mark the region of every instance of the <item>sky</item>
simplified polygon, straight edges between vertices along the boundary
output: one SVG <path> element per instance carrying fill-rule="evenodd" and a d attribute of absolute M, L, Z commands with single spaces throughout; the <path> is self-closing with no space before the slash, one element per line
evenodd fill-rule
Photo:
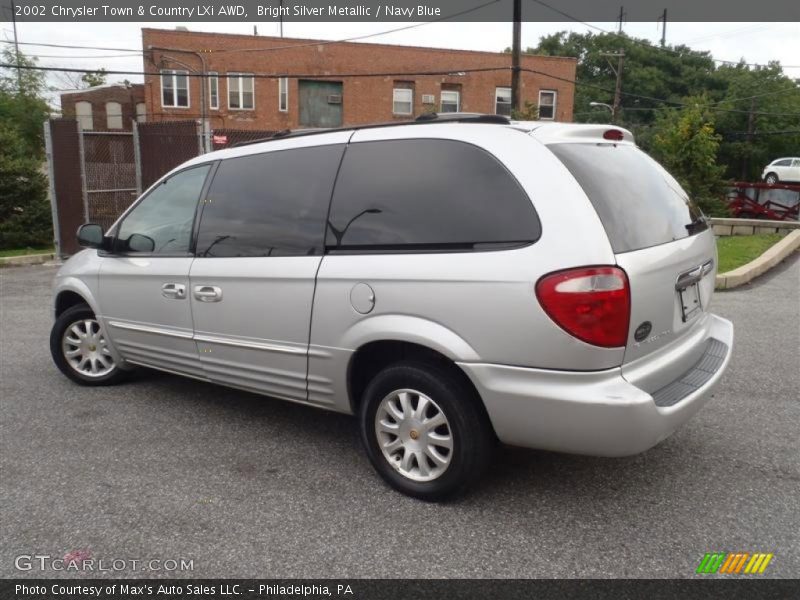
<path fill-rule="evenodd" d="M 668 23 L 667 44 L 685 44 L 697 50 L 708 50 L 718 59 L 764 64 L 771 60 L 778 60 L 787 67 L 784 71 L 791 77 L 800 78 L 800 23 Z M 274 22 L 208 23 L 25 23 L 17 23 L 19 41 L 24 42 L 41 42 L 132 49 L 141 49 L 140 26 L 170 29 L 184 25 L 191 30 L 251 34 L 255 25 L 259 35 L 278 35 L 278 24 Z M 395 44 L 478 50 L 501 51 L 511 43 L 511 23 L 438 22 L 370 38 L 365 41 Z M 39 65 L 46 66 L 142 70 L 142 56 L 128 52 L 72 50 L 24 45 L 20 47 L 26 54 L 39 56 Z M 333 40 L 396 29 L 413 23 L 360 22 L 310 23 L 284 22 L 284 37 L 290 37 Z M 564 30 L 583 32 L 596 30 L 578 22 L 522 23 L 522 47 L 535 46 L 541 36 Z M 624 30 L 628 35 L 649 39 L 657 44 L 661 36 L 660 23 L 625 23 Z M 13 34 L 11 22 L 0 22 L 0 40 L 13 40 Z M 588 23 L 588 25 L 607 30 L 616 30 L 617 23 Z M 64 84 L 50 76 L 50 84 L 63 89 Z M 117 77 L 139 82 L 141 76 Z"/>

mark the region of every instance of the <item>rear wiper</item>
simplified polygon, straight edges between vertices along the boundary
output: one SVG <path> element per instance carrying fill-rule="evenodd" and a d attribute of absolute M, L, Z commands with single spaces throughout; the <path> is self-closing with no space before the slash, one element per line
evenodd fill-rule
<path fill-rule="evenodd" d="M 685 227 L 690 235 L 704 230 L 708 228 L 708 219 L 704 215 L 700 215 L 690 223 L 685 225 Z"/>

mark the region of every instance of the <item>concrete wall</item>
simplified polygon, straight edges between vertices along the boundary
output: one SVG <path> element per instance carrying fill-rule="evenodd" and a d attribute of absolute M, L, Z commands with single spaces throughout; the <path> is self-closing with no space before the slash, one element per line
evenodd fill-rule
<path fill-rule="evenodd" d="M 776 221 L 756 219 L 712 218 L 711 221 L 715 235 L 722 237 L 733 235 L 747 235 L 777 233 L 781 235 L 786 235 L 792 231 L 800 228 L 800 221 L 791 220 L 785 221 Z"/>

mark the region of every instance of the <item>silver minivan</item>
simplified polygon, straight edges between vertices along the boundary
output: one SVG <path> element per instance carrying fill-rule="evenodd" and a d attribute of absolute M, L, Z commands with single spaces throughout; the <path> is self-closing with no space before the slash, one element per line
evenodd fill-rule
<path fill-rule="evenodd" d="M 621 456 L 643 452 L 668 436 L 704 404 L 729 363 L 733 338 L 732 323 L 709 312 L 716 270 L 716 242 L 707 222 L 674 178 L 636 146 L 630 132 L 612 126 L 510 121 L 498 116 L 454 115 L 410 123 L 292 134 L 199 156 L 168 173 L 127 210 L 108 231 L 87 223 L 77 233 L 85 250 L 68 260 L 56 276 L 51 352 L 58 368 L 72 380 L 86 386 L 120 383 L 132 368 L 143 366 L 357 416 L 366 452 L 377 472 L 398 491 L 424 499 L 438 500 L 474 482 L 489 464 L 496 441 L 526 447 L 602 456 Z"/>

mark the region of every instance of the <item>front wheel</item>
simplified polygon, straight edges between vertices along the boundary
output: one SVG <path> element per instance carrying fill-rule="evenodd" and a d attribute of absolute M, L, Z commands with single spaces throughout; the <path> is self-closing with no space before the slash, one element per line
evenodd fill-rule
<path fill-rule="evenodd" d="M 765 182 L 770 185 L 773 185 L 779 182 L 779 179 L 776 173 L 770 173 L 765 177 Z"/>
<path fill-rule="evenodd" d="M 63 374 L 79 384 L 89 386 L 112 385 L 124 380 L 126 373 L 116 363 L 108 347 L 105 335 L 95 315 L 87 305 L 77 305 L 68 309 L 57 318 L 51 331 L 50 342 L 51 355 L 56 365 Z"/>
<path fill-rule="evenodd" d="M 361 404 L 360 417 L 361 435 L 370 461 L 381 476 L 395 489 L 405 494 L 425 500 L 436 501 L 458 492 L 477 481 L 490 462 L 494 445 L 494 434 L 479 399 L 473 390 L 448 370 L 421 363 L 403 362 L 388 367 L 377 374 L 366 388 Z"/>

